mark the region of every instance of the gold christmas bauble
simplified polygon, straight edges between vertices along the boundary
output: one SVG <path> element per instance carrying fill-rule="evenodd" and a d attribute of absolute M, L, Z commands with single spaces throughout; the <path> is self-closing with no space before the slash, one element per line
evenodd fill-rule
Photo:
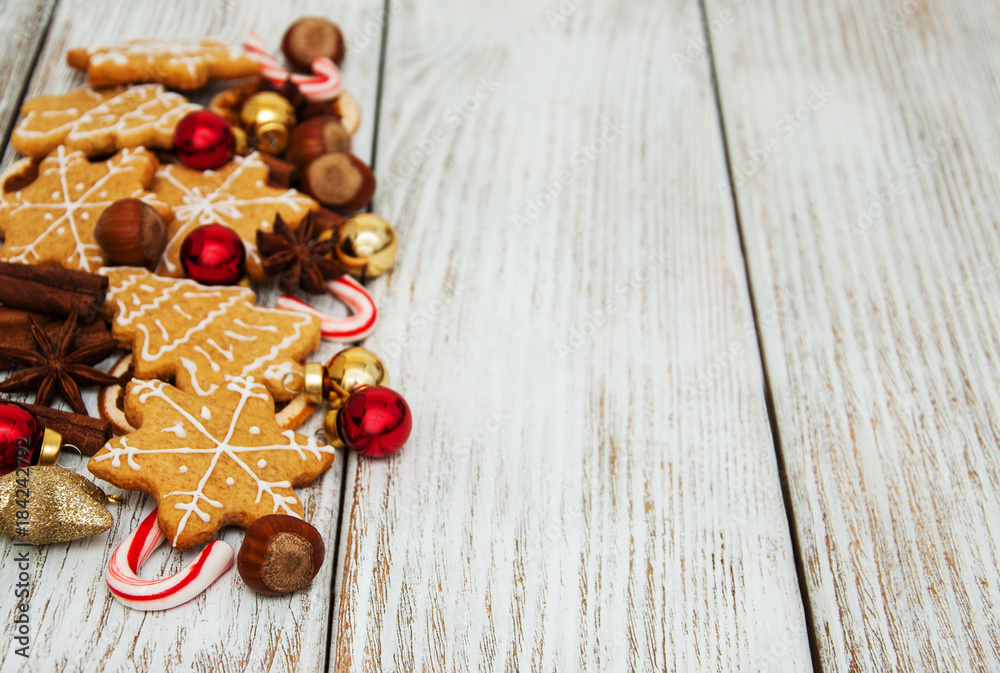
<path fill-rule="evenodd" d="M 279 155 L 286 149 L 290 132 L 296 123 L 294 108 L 289 101 L 279 94 L 265 91 L 254 94 L 247 98 L 240 111 L 240 122 L 247 135 L 250 142 L 256 149 L 271 155 Z"/>
<path fill-rule="evenodd" d="M 389 376 L 384 364 L 376 354 L 366 348 L 355 346 L 343 350 L 334 355 L 324 367 L 323 390 L 332 410 L 340 407 L 353 390 L 361 386 L 385 386 L 389 384 Z"/>
<path fill-rule="evenodd" d="M 392 226 L 384 219 L 371 213 L 362 213 L 350 217 L 338 228 L 326 236 L 337 236 L 338 244 L 334 253 L 338 261 L 353 275 L 363 278 L 374 278 L 389 270 L 393 265 L 397 254 L 398 244 L 396 233 Z"/>

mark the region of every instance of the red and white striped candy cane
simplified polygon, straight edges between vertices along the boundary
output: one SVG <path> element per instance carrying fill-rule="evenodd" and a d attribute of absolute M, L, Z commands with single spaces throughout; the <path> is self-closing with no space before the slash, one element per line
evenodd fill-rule
<path fill-rule="evenodd" d="M 113 553 L 106 568 L 105 579 L 112 593 L 117 600 L 134 609 L 146 611 L 165 610 L 183 604 L 199 595 L 231 566 L 234 558 L 234 550 L 228 543 L 218 540 L 209 543 L 197 556 L 192 563 L 173 576 L 157 580 L 144 580 L 138 577 L 138 570 L 165 538 L 157 523 L 157 509 L 154 509 L 139 526 Z"/>
<path fill-rule="evenodd" d="M 315 315 L 321 319 L 323 337 L 330 340 L 344 342 L 360 341 L 369 335 L 373 329 L 377 318 L 377 311 L 374 301 L 361 284 L 348 275 L 344 275 L 325 284 L 328 291 L 349 307 L 353 312 L 352 316 L 345 318 L 337 318 L 326 315 L 305 302 L 289 295 L 282 295 L 276 301 L 276 306 L 283 309 L 301 311 Z"/>
<path fill-rule="evenodd" d="M 313 101 L 324 101 L 332 99 L 340 90 L 342 81 L 339 69 L 329 58 L 316 58 L 311 65 L 314 75 L 310 76 L 290 72 L 281 67 L 265 46 L 260 36 L 252 30 L 247 36 L 243 45 L 245 51 L 261 65 L 261 74 L 275 86 L 279 88 L 290 78 L 306 98 Z"/>

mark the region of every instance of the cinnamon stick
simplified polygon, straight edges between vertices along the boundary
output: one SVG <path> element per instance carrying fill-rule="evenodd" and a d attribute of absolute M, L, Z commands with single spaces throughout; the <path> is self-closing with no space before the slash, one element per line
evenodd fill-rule
<path fill-rule="evenodd" d="M 96 454 L 113 435 L 111 424 L 105 420 L 31 404 L 24 404 L 29 410 L 37 416 L 42 426 L 60 433 L 64 444 L 69 444 L 78 448 L 84 456 L 91 456 Z"/>
<path fill-rule="evenodd" d="M 8 307 L 34 311 L 66 318 L 77 307 L 80 323 L 89 324 L 98 317 L 103 307 L 109 284 L 107 277 L 95 274 L 53 266 L 16 264 L 0 262 L 0 303 Z"/>
<path fill-rule="evenodd" d="M 333 229 L 340 226 L 345 222 L 345 218 L 326 208 L 321 207 L 311 214 L 313 222 L 314 230 L 317 234 L 330 229 Z"/>
<path fill-rule="evenodd" d="M 269 167 L 269 178 L 268 182 L 273 186 L 286 189 L 295 186 L 299 180 L 299 171 L 295 165 L 284 160 L 269 155 L 265 153 L 259 153 L 261 160 Z"/>

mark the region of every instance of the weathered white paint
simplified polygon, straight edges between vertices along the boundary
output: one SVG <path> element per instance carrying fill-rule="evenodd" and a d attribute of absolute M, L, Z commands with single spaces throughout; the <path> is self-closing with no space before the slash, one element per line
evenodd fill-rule
<path fill-rule="evenodd" d="M 678 69 L 672 56 L 703 33 L 697 2 L 635 0 L 554 3 L 436 0 L 392 3 L 379 139 L 375 209 L 399 227 L 400 257 L 392 274 L 371 284 L 383 313 L 369 346 L 386 358 L 394 384 L 412 404 L 416 426 L 408 447 L 388 461 L 349 459 L 331 656 L 335 671 L 806 671 L 811 662 L 763 392 L 762 376 L 706 55 L 697 53 L 691 68 Z M 562 185 L 557 196 L 542 196 L 553 181 Z M 526 201 L 552 201 L 532 211 Z"/>
<path fill-rule="evenodd" d="M 101 576 L 111 552 L 153 507 L 152 499 L 137 493 L 129 496 L 127 503 L 114 511 L 116 523 L 108 533 L 86 540 L 31 550 L 31 658 L 26 662 L 6 650 L 12 635 L 13 595 L 2 600 L 0 639 L 3 656 L 0 671 L 139 671 L 192 670 L 208 672 L 322 670 L 326 659 L 336 532 L 341 500 L 341 460 L 312 487 L 300 490 L 308 518 L 322 531 L 329 550 L 326 563 L 308 591 L 281 598 L 262 598 L 244 586 L 234 568 L 207 592 L 189 604 L 164 613 L 143 613 L 130 610 L 113 600 Z M 29 95 L 67 91 L 83 82 L 83 76 L 64 65 L 66 47 L 118 41 L 139 36 L 180 37 L 216 36 L 238 45 L 247 31 L 255 28 L 275 50 L 286 26 L 298 16 L 324 14 L 344 26 L 349 43 L 343 81 L 362 107 L 363 123 L 353 143 L 356 154 L 367 159 L 371 150 L 380 32 L 372 40 L 362 40 L 352 31 L 381 15 L 381 1 L 294 0 L 290 2 L 174 0 L 136 4 L 105 0 L 61 0 L 31 83 Z M 143 567 L 143 577 L 175 572 L 192 557 L 163 548 Z M 15 549 L 5 543 L 0 546 L 0 582 L 12 593 L 16 580 Z M 220 536 L 238 549 L 244 533 L 230 528 Z M 321 427 L 322 414 L 318 413 L 299 431 L 310 434 Z M 318 356 L 325 361 L 338 347 L 326 343 Z M 8 37 L 10 7 L 6 9 L 0 34 Z M 262 303 L 273 304 L 274 287 L 262 291 Z M 96 393 L 86 395 L 87 407 L 96 414 Z M 333 299 L 319 299 L 316 305 L 331 310 Z M 14 81 L 23 77 L 23 66 Z"/>
<path fill-rule="evenodd" d="M 5 137 L 15 119 L 22 87 L 34 64 L 34 59 L 57 0 L 0 0 L 0 26 L 4 29 L 0 34 L 0 73 L 3 73 L 3 85 L 0 89 L 0 131 Z"/>
<path fill-rule="evenodd" d="M 1000 127 L 996 121 L 1000 102 L 1000 4 L 973 0 L 802 3 L 791 0 L 709 0 L 708 18 L 732 17 L 713 39 L 726 127 L 737 178 L 737 193 L 750 273 L 802 551 L 823 671 L 991 671 L 1000 669 L 1000 549 L 1000 452 L 997 439 L 1000 300 Z"/>

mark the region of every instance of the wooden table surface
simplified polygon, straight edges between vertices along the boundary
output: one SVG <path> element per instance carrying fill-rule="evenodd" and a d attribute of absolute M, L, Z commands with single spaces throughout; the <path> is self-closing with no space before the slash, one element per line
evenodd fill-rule
<path fill-rule="evenodd" d="M 154 505 L 147 496 L 131 495 L 106 535 L 31 551 L 31 658 L 13 654 L 14 548 L 0 546 L 2 671 L 516 671 L 963 672 L 1000 670 L 1000 448 L 1000 47 L 1000 4 L 981 0 L 703 0 L 286 0 L 0 0 L 0 123 L 6 139 L 24 96 L 66 91 L 83 80 L 63 62 L 66 48 L 138 37 L 219 37 L 236 44 L 253 28 L 274 48 L 292 18 L 321 13 L 342 25 L 349 45 L 343 80 L 363 109 L 354 151 L 374 165 L 380 184 L 371 208 L 397 226 L 401 251 L 393 272 L 368 284 L 382 312 L 368 346 L 382 355 L 416 417 L 407 449 L 383 462 L 346 456 L 301 496 L 328 543 L 328 560 L 308 591 L 280 598 L 260 598 L 231 571 L 194 602 L 162 614 L 131 611 L 112 599 L 101 577 L 108 556 Z M 163 548 L 146 564 L 149 577 L 175 571 L 191 557 Z M 243 532 L 228 528 L 221 537 L 238 547 Z"/>

